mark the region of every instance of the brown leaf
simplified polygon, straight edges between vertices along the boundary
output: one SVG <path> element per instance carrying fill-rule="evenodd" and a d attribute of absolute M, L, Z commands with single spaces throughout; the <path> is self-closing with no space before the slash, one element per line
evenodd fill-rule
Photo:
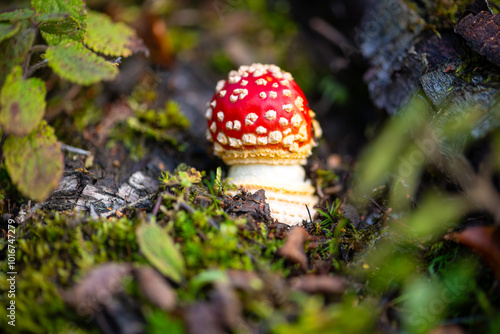
<path fill-rule="evenodd" d="M 228 283 L 223 283 L 219 282 L 215 284 L 215 289 L 212 296 L 213 303 L 218 314 L 219 318 L 222 324 L 227 328 L 235 330 L 241 322 L 242 306 L 237 294 Z"/>
<path fill-rule="evenodd" d="M 455 32 L 463 37 L 466 41 L 468 46 L 481 55 L 484 56 L 493 63 L 498 66 L 500 66 L 500 14 L 493 15 L 487 11 L 482 11 L 476 15 L 470 14 L 459 21 L 455 28 Z"/>
<path fill-rule="evenodd" d="M 448 325 L 444 326 L 440 326 L 430 331 L 429 334 L 464 334 L 465 332 L 461 327 L 454 325 Z"/>
<path fill-rule="evenodd" d="M 286 258 L 291 261 L 295 263 L 299 263 L 304 270 L 306 270 L 308 265 L 307 257 L 304 251 L 304 246 L 305 242 L 309 237 L 309 235 L 305 229 L 301 227 L 293 227 L 290 231 L 284 244 L 278 251 L 279 255 Z"/>
<path fill-rule="evenodd" d="M 70 291 L 62 292 L 62 296 L 65 301 L 76 309 L 79 315 L 90 315 L 101 308 L 99 306 L 105 304 L 111 301 L 113 295 L 122 290 L 122 282 L 124 278 L 130 275 L 132 267 L 129 263 L 113 263 L 111 262 L 102 264 L 94 268 L 75 286 Z"/>
<path fill-rule="evenodd" d="M 189 307 L 185 315 L 186 321 L 186 332 L 194 334 L 202 333 L 209 334 L 215 334 L 224 333 L 222 325 L 217 317 L 217 311 L 215 307 L 211 303 L 205 302 L 199 302 Z"/>
<path fill-rule="evenodd" d="M 254 291 L 262 289 L 263 285 L 263 282 L 255 272 L 239 270 L 227 270 L 226 274 L 227 274 L 230 283 L 233 288 L 248 291 Z"/>
<path fill-rule="evenodd" d="M 151 302 L 162 310 L 167 311 L 174 309 L 177 302 L 177 296 L 175 290 L 170 285 L 157 271 L 150 267 L 140 267 L 135 269 L 135 271 L 142 294 Z"/>
<path fill-rule="evenodd" d="M 142 14 L 141 19 L 136 22 L 135 27 L 141 39 L 144 41 L 145 47 L 150 53 L 150 58 L 152 62 L 161 66 L 164 68 L 171 68 L 174 62 L 174 50 L 171 38 L 166 24 L 163 18 L 159 15 L 153 12 L 153 10 L 149 8 L 145 8 Z M 142 48 L 144 45 L 138 45 Z"/>
<path fill-rule="evenodd" d="M 336 294 L 343 293 L 345 290 L 345 281 L 342 277 L 338 276 L 333 276 L 321 275 L 319 276 L 303 276 L 297 277 L 291 280 L 291 288 L 295 290 L 299 290 L 308 293 L 315 294 L 313 293 Z"/>
<path fill-rule="evenodd" d="M 480 254 L 484 259 L 488 261 L 495 274 L 496 278 L 500 281 L 500 230 L 498 227 L 490 226 L 479 226 L 468 228 L 461 232 L 455 233 L 451 233 L 445 236 L 445 240 L 453 240 L 461 243 L 465 245 Z"/>

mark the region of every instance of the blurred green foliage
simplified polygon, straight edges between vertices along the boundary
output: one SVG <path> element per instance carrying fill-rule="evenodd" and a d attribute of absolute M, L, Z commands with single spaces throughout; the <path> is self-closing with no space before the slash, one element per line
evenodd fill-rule
<path fill-rule="evenodd" d="M 500 329 L 491 316 L 498 313 L 498 298 L 484 293 L 481 284 L 491 284 L 491 272 L 485 277 L 478 269 L 477 259 L 459 246 L 450 246 L 450 242 L 443 241 L 443 236 L 453 228 L 457 228 L 466 215 L 480 208 L 491 209 L 491 205 L 477 197 L 477 191 L 491 191 L 486 183 L 481 185 L 475 181 L 478 177 L 465 158 L 465 152 L 476 139 L 472 134 L 482 124 L 484 115 L 473 107 L 463 109 L 459 115 L 450 113 L 445 109 L 435 113 L 426 102 L 417 95 L 398 115 L 388 121 L 382 130 L 364 152 L 357 167 L 359 177 L 355 182 L 355 198 L 362 203 L 374 198 L 388 208 L 393 221 L 391 227 L 366 255 L 360 256 L 358 266 L 353 272 L 367 282 L 374 292 L 383 293 L 387 291 L 402 290 L 401 295 L 394 301 L 402 306 L 401 313 L 404 330 L 409 333 L 426 333 L 449 319 L 471 317 L 471 324 L 485 332 L 492 333 Z M 446 175 L 461 191 L 446 187 L 446 183 L 432 184 L 432 178 L 422 181 L 423 176 L 438 171 Z M 388 185 L 388 191 L 383 193 L 377 191 L 382 185 Z M 499 129 L 491 125 L 489 133 L 497 133 Z M 491 151 L 491 157 L 495 157 L 498 151 Z"/>
<path fill-rule="evenodd" d="M 320 297 L 314 297 L 299 294 L 295 295 L 296 301 L 299 306 L 299 315 L 297 321 L 292 324 L 286 322 L 277 325 L 273 329 L 273 333 L 278 333 L 282 334 L 289 333 L 297 334 L 304 333 L 333 333 L 337 334 L 346 333 L 377 333 L 374 329 L 374 325 L 378 315 L 373 310 L 373 305 L 369 302 L 358 305 L 358 299 L 353 295 L 345 296 L 343 302 L 325 307 L 324 302 Z"/>

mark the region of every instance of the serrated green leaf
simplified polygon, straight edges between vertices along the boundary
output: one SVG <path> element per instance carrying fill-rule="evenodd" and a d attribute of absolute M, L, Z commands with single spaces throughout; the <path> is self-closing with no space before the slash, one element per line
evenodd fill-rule
<path fill-rule="evenodd" d="M 22 23 L 18 22 L 13 24 L 7 23 L 0 23 L 0 42 L 1 42 L 12 37 L 18 32 L 21 25 L 21 24 Z"/>
<path fill-rule="evenodd" d="M 23 136 L 28 134 L 38 126 L 43 116 L 46 104 L 45 100 L 46 90 L 43 81 L 37 78 L 32 78 L 24 80 L 22 74 L 22 68 L 19 66 L 15 66 L 7 78 L 0 92 L 0 124 L 6 133 L 18 136 Z"/>
<path fill-rule="evenodd" d="M 60 145 L 57 141 L 52 128 L 42 121 L 38 128 L 25 137 L 20 137 L 8 136 L 3 146 L 6 168 L 12 180 L 20 192 L 34 200 L 40 201 L 44 200 L 57 185 L 62 174 L 63 170 L 63 156 L 60 149 Z"/>
<path fill-rule="evenodd" d="M 85 48 L 82 44 L 67 40 L 60 44 L 60 45 L 49 47 L 45 55 L 49 65 L 55 72 L 63 78 L 76 83 L 84 85 L 88 85 L 94 83 L 104 80 L 113 80 L 118 73 L 118 69 L 114 65 Z"/>
<path fill-rule="evenodd" d="M 155 224 L 143 224 L 137 228 L 136 233 L 139 246 L 141 251 L 151 264 L 167 277 L 178 283 L 182 280 L 185 270 L 184 260 L 180 252 L 176 247 L 172 238 L 167 234 L 165 230 Z"/>
<path fill-rule="evenodd" d="M 86 33 L 87 24 L 86 21 L 87 14 L 84 0 L 32 0 L 31 3 L 37 14 L 69 14 L 71 17 L 63 21 L 43 24 L 40 28 L 43 37 L 49 45 L 55 45 L 60 43 L 65 39 L 71 39 L 82 42 Z"/>
<path fill-rule="evenodd" d="M 22 64 L 29 51 L 29 50 L 33 43 L 35 38 L 35 30 L 32 28 L 27 28 L 22 26 L 19 32 L 12 37 L 0 43 L 0 86 L 2 86 L 6 77 L 14 66 Z"/>
<path fill-rule="evenodd" d="M 123 23 L 120 22 L 116 23 L 112 22 L 109 16 L 95 11 L 89 11 L 87 21 L 88 26 L 85 38 L 85 44 L 94 51 L 110 56 L 122 56 L 126 57 L 131 55 L 133 53 L 128 46 L 130 45 L 130 41 L 135 37 L 135 31 Z"/>
<path fill-rule="evenodd" d="M 49 45 L 56 45 L 60 43 L 65 39 L 69 38 L 78 41 L 82 41 L 76 36 L 78 36 L 82 28 L 79 23 L 74 17 L 70 16 L 63 20 L 52 22 L 48 22 L 40 25 L 40 30 L 42 35 Z"/>
<path fill-rule="evenodd" d="M 0 13 L 0 21 L 10 21 L 12 22 L 21 20 L 29 18 L 33 16 L 35 12 L 31 9 L 21 9 L 17 10 Z"/>

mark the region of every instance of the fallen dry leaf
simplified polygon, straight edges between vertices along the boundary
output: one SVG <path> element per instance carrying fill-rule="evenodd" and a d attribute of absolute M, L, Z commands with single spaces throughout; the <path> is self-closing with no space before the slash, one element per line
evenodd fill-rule
<path fill-rule="evenodd" d="M 242 290 L 247 291 L 252 291 L 261 290 L 263 287 L 263 281 L 256 273 L 251 271 L 235 270 L 230 269 L 226 271 L 230 283 L 233 288 Z"/>
<path fill-rule="evenodd" d="M 127 263 L 104 263 L 94 268 L 78 283 L 71 290 L 61 293 L 65 301 L 69 304 L 74 307 L 79 315 L 89 315 L 93 314 L 100 309 L 100 306 L 112 301 L 112 296 L 121 290 L 124 278 L 131 274 L 132 266 Z"/>
<path fill-rule="evenodd" d="M 135 269 L 136 276 L 142 293 L 149 301 L 164 311 L 172 310 L 176 306 L 177 300 L 177 295 L 174 289 L 170 285 L 157 271 L 150 267 L 140 267 Z"/>
<path fill-rule="evenodd" d="M 326 275 L 314 276 L 308 275 L 310 276 L 303 276 L 297 277 L 291 280 L 291 288 L 295 290 L 299 290 L 304 292 L 313 294 L 314 293 L 335 294 L 344 293 L 346 286 L 345 281 L 342 277 L 338 276 L 330 276 Z"/>
<path fill-rule="evenodd" d="M 143 41 L 143 45 L 138 45 L 139 48 L 144 48 L 149 51 L 149 58 L 153 63 L 165 68 L 171 68 L 174 62 L 174 50 L 171 37 L 166 23 L 162 17 L 154 12 L 151 6 L 144 6 L 140 19 L 135 22 L 134 26 L 139 36 Z"/>
<path fill-rule="evenodd" d="M 210 303 L 206 302 L 198 302 L 187 309 L 185 317 L 186 325 L 186 332 L 189 333 L 196 334 L 200 333 L 213 334 L 224 333 L 222 325 L 217 317 L 217 311 L 214 305 Z"/>
<path fill-rule="evenodd" d="M 304 251 L 304 246 L 305 242 L 309 237 L 309 235 L 305 229 L 301 227 L 293 227 L 290 231 L 284 244 L 278 251 L 279 255 L 286 258 L 292 262 L 300 264 L 303 269 L 306 270 L 308 266 L 307 257 Z"/>
<path fill-rule="evenodd" d="M 495 274 L 496 278 L 500 281 L 500 229 L 494 226 L 479 226 L 468 228 L 460 232 L 451 233 L 445 236 L 445 240 L 453 240 L 463 244 L 480 254 L 485 260 L 489 262 L 491 267 Z"/>
<path fill-rule="evenodd" d="M 464 334 L 465 332 L 461 327 L 454 325 L 448 325 L 444 326 L 440 326 L 430 331 L 429 334 Z"/>
<path fill-rule="evenodd" d="M 214 290 L 212 296 L 213 303 L 217 311 L 219 319 L 224 326 L 229 329 L 235 330 L 241 322 L 242 306 L 240 300 L 238 296 L 229 283 L 216 282 Z"/>

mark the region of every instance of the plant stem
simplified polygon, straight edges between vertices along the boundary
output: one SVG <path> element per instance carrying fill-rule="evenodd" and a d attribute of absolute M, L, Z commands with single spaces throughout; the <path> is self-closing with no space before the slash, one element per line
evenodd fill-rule
<path fill-rule="evenodd" d="M 30 50 L 30 54 L 32 54 L 36 52 L 43 52 L 47 50 L 48 48 L 48 46 L 46 45 L 35 45 L 33 46 L 32 46 Z"/>
<path fill-rule="evenodd" d="M 24 77 L 27 78 L 32 75 L 35 71 L 41 68 L 46 67 L 48 62 L 47 60 L 44 60 L 40 62 L 35 64 L 28 68 L 26 72 L 25 73 Z"/>
<path fill-rule="evenodd" d="M 33 46 L 32 46 L 23 62 L 23 69 L 24 77 L 25 79 L 29 77 L 33 72 L 39 68 L 40 67 L 34 68 L 32 67 L 38 65 L 36 64 L 31 67 L 28 67 L 30 63 L 32 54 L 36 52 L 43 52 L 47 50 L 48 46 L 46 45 L 35 45 Z"/>
<path fill-rule="evenodd" d="M 61 143 L 61 149 L 66 151 L 69 152 L 82 155 L 87 155 L 87 156 L 91 155 L 91 152 L 86 150 L 64 144 Z"/>

